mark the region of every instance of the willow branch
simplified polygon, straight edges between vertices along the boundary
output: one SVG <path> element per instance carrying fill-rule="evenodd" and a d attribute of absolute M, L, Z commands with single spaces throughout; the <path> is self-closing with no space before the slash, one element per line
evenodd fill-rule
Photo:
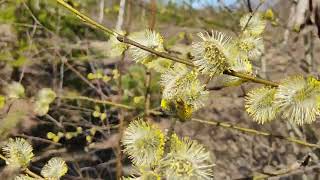
<path fill-rule="evenodd" d="M 278 83 L 264 79 L 256 77 L 251 76 L 246 74 L 237 72 L 232 70 L 227 70 L 223 72 L 225 73 L 224 74 L 237 77 L 243 79 L 249 80 L 249 81 L 261 84 L 263 84 L 274 87 L 278 87 L 279 85 Z"/>
<path fill-rule="evenodd" d="M 32 177 L 37 179 L 38 180 L 46 180 L 44 178 L 38 175 L 27 168 L 26 169 L 25 167 L 24 172 Z"/>
<path fill-rule="evenodd" d="M 127 105 L 113 102 L 104 100 L 95 99 L 84 96 L 60 96 L 59 98 L 63 99 L 76 100 L 83 100 L 93 102 L 97 104 L 103 104 L 113 106 L 120 108 L 122 108 L 130 110 L 132 110 L 136 108 Z"/>
<path fill-rule="evenodd" d="M 276 135 L 271 133 L 243 127 L 234 125 L 229 123 L 222 122 L 211 120 L 210 121 L 194 118 L 192 118 L 192 121 L 210 125 L 217 126 L 227 129 L 235 130 L 252 135 L 255 135 L 267 137 L 274 138 L 287 141 L 293 143 L 308 147 L 320 149 L 320 145 L 311 143 L 301 140 L 293 138 L 280 135 Z M 60 97 L 63 99 L 74 99 L 87 100 L 92 102 L 105 104 L 109 105 L 113 105 L 120 108 L 130 109 L 131 110 L 135 109 L 134 107 L 122 104 L 119 104 L 107 101 L 99 100 L 81 96 L 76 96 L 78 97 Z M 156 116 L 162 115 L 165 113 L 158 111 L 150 111 L 150 113 Z"/>
<path fill-rule="evenodd" d="M 78 17 L 83 21 L 88 24 L 96 28 L 101 30 L 106 33 L 116 36 L 117 39 L 121 42 L 126 43 L 132 45 L 149 52 L 158 56 L 161 57 L 180 63 L 187 65 L 191 67 L 195 67 L 192 62 L 176 57 L 164 52 L 160 52 L 156 51 L 151 48 L 147 47 L 132 40 L 110 29 L 95 21 L 86 15 L 80 12 L 62 0 L 56 0 L 56 1 Z M 274 82 L 263 79 L 258 78 L 243 73 L 235 72 L 231 70 L 227 70 L 223 74 L 234 76 L 243 79 L 248 80 L 253 82 L 267 85 L 272 86 L 278 86 L 278 84 Z"/>
<path fill-rule="evenodd" d="M 110 29 L 105 27 L 99 23 L 90 18 L 82 13 L 75 9 L 70 5 L 63 0 L 56 0 L 57 2 L 66 8 L 74 14 L 83 21 L 93 26 L 94 27 L 95 27 L 102 30 L 103 31 L 109 34 L 116 35 L 118 35 L 118 33 Z"/>
<path fill-rule="evenodd" d="M 116 145 L 116 178 L 120 180 L 123 173 L 123 163 L 122 165 L 123 154 L 121 144 L 121 140 L 123 136 L 124 130 L 124 113 L 123 109 L 120 109 L 118 114 L 119 122 L 118 132 L 120 137 L 119 140 Z M 126 15 L 130 22 L 130 15 L 131 17 L 130 10 L 128 10 L 132 7 L 128 6 L 128 1 L 124 0 L 120 0 L 120 8 L 118 16 L 118 18 L 116 26 L 116 30 L 121 31 L 122 27 L 124 24 L 125 15 L 125 11 L 127 10 L 127 14 Z M 118 83 L 119 99 L 119 103 L 123 99 L 123 95 L 124 93 L 122 85 L 122 79 L 123 67 L 126 51 L 126 50 L 121 54 L 121 59 L 118 63 L 117 70 L 118 68 L 119 74 Z M 128 29 L 126 29 L 127 34 L 128 33 Z M 128 28 L 128 26 L 125 27 Z"/>
<path fill-rule="evenodd" d="M 267 137 L 274 138 L 287 141 L 293 143 L 301 145 L 308 147 L 320 149 L 320 145 L 311 143 L 301 140 L 293 138 L 280 135 L 276 135 L 271 133 L 243 127 L 223 122 L 215 121 L 212 120 L 208 121 L 200 119 L 194 118 L 192 118 L 192 121 L 200 122 L 200 123 L 217 126 L 227 129 L 236 130 L 245 133 L 253 135 L 255 135 Z M 94 99 L 82 96 L 77 96 L 75 97 L 61 97 L 59 98 L 66 99 L 75 99 L 91 101 L 91 102 L 104 104 L 111 105 L 121 108 L 123 108 L 131 110 L 135 109 L 134 107 L 122 104 L 115 103 L 108 101 Z M 164 113 L 157 111 L 149 111 L 154 115 L 161 115 Z"/>
<path fill-rule="evenodd" d="M 212 120 L 208 121 L 200 119 L 194 118 L 192 118 L 192 121 L 194 121 L 215 126 L 218 126 L 227 129 L 235 130 L 248 134 L 267 137 L 274 138 L 287 141 L 293 143 L 312 148 L 316 148 L 320 149 L 320 145 L 311 143 L 301 140 L 293 138 L 280 135 L 273 134 L 268 132 L 260 131 L 253 129 L 243 127 L 223 122 L 215 121 Z M 135 109 L 134 107 L 122 104 L 114 103 L 113 102 L 94 99 L 82 96 L 77 96 L 75 97 L 61 97 L 59 98 L 66 99 L 75 99 L 91 101 L 91 102 L 104 104 L 111 105 L 121 108 L 123 108 L 131 110 Z M 156 115 L 162 115 L 163 113 L 159 111 L 150 111 L 151 114 Z"/>

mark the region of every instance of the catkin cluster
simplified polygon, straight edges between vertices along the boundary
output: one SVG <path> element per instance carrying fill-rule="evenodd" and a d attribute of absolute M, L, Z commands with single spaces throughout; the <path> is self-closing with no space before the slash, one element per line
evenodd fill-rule
<path fill-rule="evenodd" d="M 254 89 L 250 92 L 248 94 L 246 98 L 246 104 L 245 106 L 248 113 L 255 121 L 262 124 L 273 120 L 281 115 L 283 118 L 288 120 L 292 123 L 300 125 L 309 124 L 315 121 L 317 116 L 320 114 L 320 82 L 313 77 L 294 76 L 288 78 L 284 80 L 280 83 L 279 87 L 262 87 Z"/>
<path fill-rule="evenodd" d="M 213 178 L 213 162 L 209 152 L 200 144 L 198 142 L 185 138 L 180 138 L 175 134 L 167 138 L 162 131 L 154 125 L 143 121 L 144 120 L 136 120 L 130 123 L 129 127 L 125 130 L 122 142 L 124 146 L 124 151 L 132 161 L 135 167 L 136 171 L 135 175 L 132 177 L 123 179 L 152 179 L 159 180 L 165 178 L 165 179 L 182 180 L 208 180 Z M 169 143 L 168 150 L 164 148 Z"/>
<path fill-rule="evenodd" d="M 240 20 L 240 27 L 241 31 L 239 36 L 232 38 L 221 32 L 213 31 L 198 34 L 200 41 L 193 43 L 192 48 L 193 64 L 195 68 L 191 68 L 179 63 L 171 63 L 167 60 L 156 56 L 148 52 L 135 47 L 127 46 L 135 61 L 143 64 L 161 73 L 161 84 L 163 88 L 163 92 L 161 104 L 162 109 L 177 116 L 181 120 L 191 119 L 192 113 L 203 106 L 208 95 L 206 88 L 206 83 L 202 82 L 199 77 L 207 77 L 210 79 L 216 78 L 226 86 L 239 85 L 245 81 L 241 78 L 225 75 L 224 72 L 231 71 L 240 72 L 254 77 L 253 71 L 252 62 L 260 59 L 264 51 L 263 35 L 266 26 L 267 20 L 273 19 L 273 13 L 268 10 L 264 13 L 250 13 L 243 16 Z M 319 81 L 312 77 L 293 76 L 283 80 L 278 87 L 272 87 L 268 86 L 254 89 L 247 94 L 245 107 L 248 113 L 256 122 L 261 123 L 269 122 L 277 117 L 283 117 L 293 123 L 301 125 L 314 122 L 320 111 Z M 163 39 L 160 34 L 153 31 L 147 30 L 142 38 L 143 33 L 134 33 L 131 38 L 152 49 L 163 52 Z M 122 43 L 118 42 L 119 47 L 124 47 Z"/>
<path fill-rule="evenodd" d="M 15 180 L 34 180 L 38 179 L 51 180 L 58 180 L 68 172 L 68 168 L 65 162 L 62 158 L 55 157 L 50 159 L 44 166 L 41 171 L 42 177 L 38 175 L 36 176 L 28 171 L 25 171 L 31 162 L 34 156 L 32 145 L 23 138 L 18 138 L 12 139 L 10 138 L 2 149 L 5 156 L 3 157 L 9 167 L 14 168 L 22 168 L 20 169 L 26 173 L 22 174 L 15 177 Z"/>

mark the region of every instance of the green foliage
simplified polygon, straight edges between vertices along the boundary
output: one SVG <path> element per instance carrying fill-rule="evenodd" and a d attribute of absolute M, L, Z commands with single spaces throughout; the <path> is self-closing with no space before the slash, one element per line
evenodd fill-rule
<path fill-rule="evenodd" d="M 0 110 L 4 107 L 6 100 L 5 96 L 0 95 Z"/>
<path fill-rule="evenodd" d="M 279 110 L 279 107 L 274 103 L 275 97 L 275 95 L 277 91 L 275 88 L 265 87 L 261 87 L 263 88 L 257 88 L 250 91 L 247 95 L 246 100 L 246 104 L 245 106 L 248 113 L 254 120 L 262 124 L 271 121 L 275 119 Z"/>
<path fill-rule="evenodd" d="M 143 103 L 139 103 L 140 102 L 142 102 L 142 97 L 144 100 L 145 92 L 145 68 L 141 66 L 137 65 L 131 65 L 127 71 L 127 73 L 122 76 L 122 83 L 124 90 L 123 102 L 137 107 L 139 108 L 143 108 Z M 152 73 L 152 80 L 150 86 L 150 93 L 153 94 L 159 94 L 160 90 L 160 87 L 158 83 L 160 79 L 160 78 L 159 74 L 154 73 L 153 75 Z M 151 106 L 155 106 L 159 104 L 160 102 L 160 98 L 155 96 L 152 96 L 153 100 Z M 140 99 L 139 102 L 137 101 L 138 96 Z"/>
<path fill-rule="evenodd" d="M 20 2 L 18 1 L 16 2 L 10 3 L 10 5 L 8 6 L 1 6 L 0 9 L 1 13 L 0 14 L 0 22 L 5 23 L 11 23 L 16 21 L 16 6 L 19 6 Z"/>

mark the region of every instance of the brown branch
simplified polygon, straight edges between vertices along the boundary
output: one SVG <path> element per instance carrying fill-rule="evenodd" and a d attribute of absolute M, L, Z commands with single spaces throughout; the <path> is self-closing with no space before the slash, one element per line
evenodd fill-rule
<path fill-rule="evenodd" d="M 250 0 L 247 0 L 247 6 L 250 13 L 254 12 L 253 11 L 252 7 L 251 2 Z"/>
<path fill-rule="evenodd" d="M 66 61 L 62 62 L 73 72 L 83 81 L 93 89 L 102 97 L 106 98 L 107 97 L 102 91 L 98 89 L 85 77 L 77 70 L 70 64 Z"/>
<path fill-rule="evenodd" d="M 145 82 L 145 88 L 146 86 L 145 94 L 144 111 L 145 112 L 144 115 L 145 115 L 144 117 L 146 120 L 149 115 L 150 103 L 151 93 L 150 95 L 151 87 L 150 89 L 151 83 L 151 71 L 148 69 L 146 69 Z M 149 21 L 149 28 L 150 30 L 154 30 L 156 21 L 156 18 L 157 4 L 156 0 L 152 0 L 150 5 L 150 9 L 152 10 L 150 14 L 151 15 Z"/>
<path fill-rule="evenodd" d="M 121 140 L 123 136 L 124 130 L 124 110 L 120 108 L 118 116 L 119 120 L 119 129 L 118 127 L 119 138 L 116 145 L 116 154 L 117 152 L 116 164 L 117 174 L 116 172 L 117 179 L 121 179 L 123 170 L 122 163 L 123 158 L 123 154 L 121 144 Z M 126 32 L 125 36 L 129 34 L 130 25 L 131 17 L 131 7 L 130 0 L 123 2 L 123 0 L 120 2 L 120 5 L 121 9 L 119 12 L 118 20 L 117 25 L 117 30 L 120 30 L 124 23 L 125 13 L 124 13 L 126 10 L 127 23 L 125 27 Z M 119 95 L 119 102 L 120 104 L 123 97 L 122 76 L 123 71 L 122 73 L 126 53 L 126 49 L 122 54 L 121 56 L 121 60 L 119 61 L 117 69 L 118 69 L 119 73 L 118 85 Z M 125 3 L 123 4 L 121 4 L 121 3 Z"/>

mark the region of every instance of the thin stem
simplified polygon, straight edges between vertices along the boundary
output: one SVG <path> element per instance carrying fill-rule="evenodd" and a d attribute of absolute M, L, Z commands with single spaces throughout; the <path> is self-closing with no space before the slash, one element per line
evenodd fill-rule
<path fill-rule="evenodd" d="M 305 157 L 303 157 L 302 161 L 297 161 L 291 164 L 286 167 L 276 171 L 272 172 L 262 172 L 257 175 L 250 177 L 246 177 L 246 179 L 253 179 L 258 180 L 267 179 L 267 178 L 271 180 L 272 179 L 281 179 L 281 177 L 287 177 L 291 176 L 295 174 L 301 173 L 312 170 L 316 168 L 319 168 L 319 164 L 312 166 L 307 167 L 310 162 L 311 157 L 308 153 Z"/>
<path fill-rule="evenodd" d="M 252 13 L 252 11 L 250 11 L 251 13 L 248 19 L 248 20 L 245 25 L 242 29 L 241 31 L 244 31 L 247 27 L 250 21 L 255 14 L 262 5 L 263 3 L 263 1 L 261 1 Z"/>
<path fill-rule="evenodd" d="M 92 26 L 102 30 L 107 33 L 110 34 L 114 35 L 118 35 L 118 33 L 110 29 L 105 27 L 99 23 L 96 22 L 87 16 L 81 13 L 77 10 L 75 9 L 63 0 L 55 0 L 59 3 L 73 13 L 77 15 L 77 17 L 81 19 L 83 21 L 87 23 L 92 25 Z"/>
<path fill-rule="evenodd" d="M 196 121 L 202 123 L 211 125 L 218 126 L 225 128 L 237 130 L 249 134 L 262 136 L 274 138 L 285 140 L 290 142 L 308 147 L 316 148 L 320 149 L 320 145 L 309 143 L 302 140 L 297 139 L 283 136 L 279 135 L 274 135 L 268 132 L 259 131 L 254 129 L 246 128 L 222 122 L 214 121 L 209 121 L 193 118 L 192 121 Z"/>
<path fill-rule="evenodd" d="M 227 75 L 239 77 L 239 78 L 249 80 L 256 83 L 263 84 L 274 87 L 278 87 L 279 85 L 278 83 L 266 80 L 261 78 L 255 77 L 242 73 L 236 72 L 232 70 L 229 70 L 222 72 Z"/>
<path fill-rule="evenodd" d="M 116 152 L 117 156 L 116 157 L 116 178 L 120 180 L 123 173 L 123 163 L 122 165 L 123 154 L 121 144 L 121 140 L 123 136 L 124 130 L 124 110 L 120 109 L 118 113 L 119 123 L 118 132 L 120 137 L 118 143 L 117 141 Z M 119 72 L 118 85 L 119 97 L 119 101 L 120 103 L 123 98 L 123 94 L 122 79 L 122 74 L 126 51 L 126 50 L 121 54 L 121 59 L 118 64 L 117 68 Z M 120 8 L 118 16 L 118 18 L 116 26 L 116 30 L 121 31 L 124 23 L 125 14 L 126 8 L 131 8 L 125 5 L 127 4 L 129 3 L 125 1 L 127 0 L 121 0 L 120 3 Z M 127 13 L 127 16 L 129 20 L 131 15 Z M 126 28 L 126 30 L 128 34 L 128 30 Z"/>
<path fill-rule="evenodd" d="M 136 42 L 123 36 L 119 35 L 118 34 L 117 39 L 121 42 L 126 43 L 137 47 L 143 50 L 147 51 L 160 57 L 162 57 L 173 61 L 187 65 L 191 67 L 195 67 L 192 62 L 191 62 L 187 60 L 181 59 L 177 57 L 176 57 L 164 52 L 160 52 L 143 45 Z"/>
<path fill-rule="evenodd" d="M 249 12 L 251 12 L 252 14 L 253 10 L 252 8 L 251 1 L 250 0 L 247 0 L 247 5 Z"/>
<path fill-rule="evenodd" d="M 135 108 L 124 104 L 116 103 L 110 101 L 95 99 L 84 96 L 60 96 L 59 98 L 63 99 L 78 100 L 83 100 L 93 102 L 99 104 L 103 104 L 117 107 L 126 109 L 131 110 L 132 110 Z"/>
<path fill-rule="evenodd" d="M 80 12 L 69 5 L 62 0 L 55 0 L 70 11 L 76 15 L 83 21 L 89 24 L 94 27 L 99 29 L 109 34 L 114 35 L 115 35 L 117 39 L 121 42 L 126 43 L 132 45 L 149 52 L 158 56 L 161 57 L 180 63 L 187 65 L 191 67 L 195 67 L 195 65 L 191 62 L 187 60 L 182 59 L 178 57 L 176 57 L 164 52 L 160 52 L 153 49 L 145 46 L 134 41 L 116 32 L 111 30 L 96 22 L 89 17 Z M 244 73 L 238 73 L 240 72 L 234 73 L 230 73 L 226 72 L 225 74 L 248 80 L 257 83 L 265 84 L 266 85 L 270 85 L 274 86 L 276 83 L 266 80 L 257 78 L 253 76 L 248 75 Z M 233 70 L 229 70 L 230 72 Z"/>
<path fill-rule="evenodd" d="M 7 158 L 1 154 L 0 155 L 0 159 L 5 160 L 3 161 L 7 161 Z"/>
<path fill-rule="evenodd" d="M 40 180 L 44 180 L 44 178 L 38 175 L 27 168 L 26 169 L 25 167 L 24 172 L 32 177 L 37 179 Z"/>
<path fill-rule="evenodd" d="M 145 78 L 146 78 L 145 81 L 145 94 L 144 111 L 144 117 L 145 119 L 149 116 L 150 112 L 149 113 L 150 105 L 150 101 L 151 93 L 150 95 L 151 88 L 150 90 L 151 82 L 151 71 L 148 69 L 146 69 Z"/>
<path fill-rule="evenodd" d="M 166 136 L 168 139 L 165 144 L 164 151 L 165 154 L 169 153 L 170 148 L 171 144 L 169 143 L 171 143 L 170 139 L 174 131 L 174 130 L 177 120 L 176 118 L 173 118 L 167 133 Z"/>
<path fill-rule="evenodd" d="M 150 85 L 151 87 L 151 82 L 152 76 L 151 71 L 147 68 L 146 67 L 145 80 L 145 94 L 144 111 L 144 117 L 146 121 L 149 115 L 150 104 L 151 92 L 150 92 L 151 90 Z M 156 16 L 157 4 L 156 0 L 151 0 L 150 8 L 151 10 L 149 22 L 149 28 L 150 30 L 154 30 L 156 21 Z"/>
<path fill-rule="evenodd" d="M 285 140 L 289 142 L 301 145 L 308 147 L 311 147 L 320 149 L 320 145 L 315 144 L 306 142 L 302 140 L 297 139 L 283 136 L 279 135 L 275 135 L 268 132 L 259 131 L 254 129 L 246 128 L 238 126 L 237 126 L 227 123 L 216 121 L 211 120 L 209 121 L 204 120 L 195 118 L 193 118 L 192 121 L 194 121 L 206 124 L 217 126 L 228 129 L 237 130 L 246 133 L 254 135 L 256 135 L 268 137 Z M 105 103 L 104 101 L 100 100 L 98 100 L 79 96 L 81 97 L 73 97 L 75 98 L 69 97 L 71 98 L 66 97 L 66 99 L 81 99 L 91 101 L 97 103 Z M 128 109 L 134 109 L 134 107 L 129 106 L 121 104 L 118 104 L 117 103 L 118 107 L 120 107 Z M 161 115 L 164 113 L 157 111 L 149 111 L 154 115 Z M 108 104 L 110 103 L 108 102 L 107 102 Z"/>
<path fill-rule="evenodd" d="M 45 117 L 49 119 L 51 121 L 58 126 L 58 127 L 63 129 L 64 128 L 63 125 L 51 116 L 48 114 L 46 114 Z"/>
<path fill-rule="evenodd" d="M 83 81 L 93 89 L 102 97 L 106 98 L 107 96 L 100 90 L 102 89 L 98 89 L 89 81 L 78 71 L 70 64 L 66 61 L 61 62 L 63 63 L 73 72 Z"/>

